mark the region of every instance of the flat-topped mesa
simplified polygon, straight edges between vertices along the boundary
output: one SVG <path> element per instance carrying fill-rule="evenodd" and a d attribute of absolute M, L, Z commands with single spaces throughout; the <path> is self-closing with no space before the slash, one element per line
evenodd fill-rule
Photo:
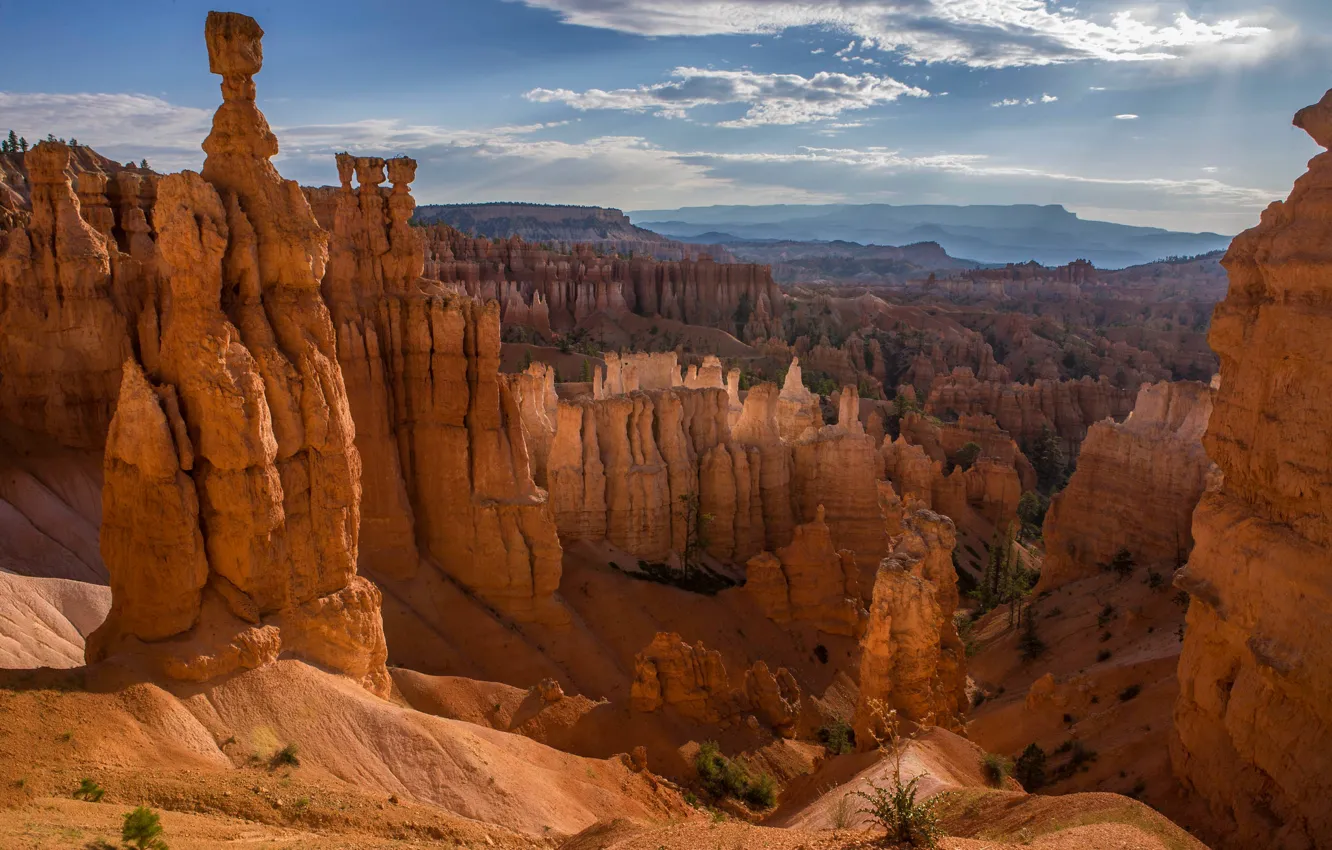
<path fill-rule="evenodd" d="M 267 127 L 254 105 L 251 75 L 260 67 L 259 27 L 247 17 L 213 13 L 206 28 L 213 69 L 224 75 L 224 105 L 218 112 L 205 169 L 218 183 L 191 172 L 169 175 L 159 184 L 154 214 L 169 304 L 156 339 L 140 336 L 144 362 L 125 361 L 121 399 L 110 425 L 104 472 L 102 552 L 112 583 L 112 611 L 87 643 L 89 662 L 115 656 L 172 678 L 202 681 L 292 655 L 349 675 L 378 695 L 389 691 L 378 589 L 357 575 L 361 467 L 343 378 L 336 359 L 333 327 L 313 276 L 323 271 L 324 238 L 296 184 L 282 180 L 266 158 L 277 148 L 264 142 Z"/>
<path fill-rule="evenodd" d="M 1105 568 L 1122 548 L 1132 555 L 1135 563 L 1167 575 L 1186 561 L 1193 544 L 1191 527 L 1194 509 L 1216 468 L 1206 456 L 1202 441 L 1213 406 L 1213 390 L 1197 381 L 1143 385 L 1133 412 L 1122 424 L 1107 420 L 1093 425 L 1085 439 L 1076 470 L 1066 487 L 1053 499 L 1043 527 L 1047 553 L 1038 590 L 1053 589 L 1067 582 L 1095 574 Z"/>
<path fill-rule="evenodd" d="M 1275 202 L 1263 212 L 1260 224 L 1236 237 L 1222 262 L 1231 276 L 1228 296 L 1216 309 L 1208 340 L 1220 358 L 1220 385 L 1203 443 L 1224 476 L 1218 487 L 1205 492 L 1193 517 L 1194 552 L 1175 584 L 1191 594 L 1180 664 L 1171 753 L 1176 776 L 1207 801 L 1216 825 L 1218 847 L 1266 847 L 1284 850 L 1326 846 L 1332 828 L 1332 674 L 1332 639 L 1326 624 L 1332 620 L 1332 411 L 1332 223 L 1326 200 L 1332 192 L 1332 152 L 1315 156 L 1285 202 Z M 1294 120 L 1322 147 L 1332 147 L 1332 95 L 1330 91 L 1318 104 L 1300 111 Z"/>

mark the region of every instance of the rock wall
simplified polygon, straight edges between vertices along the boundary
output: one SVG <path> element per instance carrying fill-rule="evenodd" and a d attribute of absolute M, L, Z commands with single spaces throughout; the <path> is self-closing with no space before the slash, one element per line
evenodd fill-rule
<path fill-rule="evenodd" d="M 863 631 L 866 614 L 860 603 L 859 573 L 853 553 L 848 549 L 834 550 L 830 529 L 824 521 L 824 510 L 820 507 L 814 522 L 797 526 L 792 543 L 772 553 L 766 551 L 747 561 L 745 589 L 768 617 L 778 623 L 809 622 L 823 632 L 856 637 Z"/>
<path fill-rule="evenodd" d="M 1332 383 L 1332 219 L 1325 200 L 1332 188 L 1332 152 L 1315 156 L 1285 202 L 1274 203 L 1263 213 L 1260 225 L 1236 237 L 1223 262 L 1230 275 L 1230 292 L 1215 314 L 1209 340 L 1221 359 L 1221 382 L 1203 444 L 1225 478 L 1204 495 L 1193 518 L 1194 551 L 1177 584 L 1190 593 L 1171 754 L 1176 775 L 1208 803 L 1223 847 L 1318 848 L 1332 846 L 1332 811 L 1326 804 L 1332 782 L 1332 642 L 1326 624 L 1332 620 L 1332 461 L 1332 408 L 1326 388 Z M 1295 120 L 1322 148 L 1332 147 L 1332 94 L 1296 115 Z"/>
<path fill-rule="evenodd" d="M 1088 377 L 1077 381 L 1037 380 L 1033 385 L 978 379 L 970 369 L 963 367 L 946 376 L 934 378 L 924 407 L 928 413 L 943 417 L 950 415 L 989 415 L 1021 445 L 1029 445 L 1047 426 L 1060 437 L 1069 456 L 1075 455 L 1090 426 L 1108 417 L 1123 419 L 1132 409 L 1137 390 L 1117 388 L 1105 377 L 1095 381 Z"/>
<path fill-rule="evenodd" d="M 143 662 L 171 678 L 204 681 L 291 654 L 347 674 L 382 696 L 389 691 L 378 589 L 356 574 L 361 468 L 330 316 L 319 293 L 327 242 L 295 182 L 283 181 L 270 162 L 278 146 L 255 102 L 254 76 L 262 62 L 259 25 L 243 15 L 209 13 L 206 31 L 211 70 L 223 77 L 223 101 L 206 142 L 204 176 L 188 172 L 162 178 L 154 212 L 169 303 L 157 341 L 144 337 L 140 358 L 125 361 L 118 405 L 109 427 L 104 472 L 102 552 L 113 586 L 111 613 L 86 644 L 90 663 L 114 656 Z"/>
<path fill-rule="evenodd" d="M 446 226 L 421 228 L 427 241 L 426 274 L 477 298 L 502 300 L 505 324 L 523 324 L 547 335 L 552 329 L 567 330 L 596 313 L 614 314 L 632 312 L 718 328 L 745 336 L 778 334 L 780 324 L 775 318 L 783 298 L 768 266 L 744 263 L 719 263 L 705 253 L 693 259 L 663 261 L 642 257 L 625 258 L 604 256 L 590 245 L 575 245 L 568 254 L 513 238 L 505 240 L 474 239 Z M 741 325 L 742 305 L 748 309 L 748 321 Z"/>
<path fill-rule="evenodd" d="M 873 748 L 877 720 L 874 709 L 876 701 L 906 720 L 958 729 L 967 706 L 965 652 L 952 620 L 959 598 L 952 554 L 957 535 L 951 519 L 921 508 L 906 512 L 903 533 L 897 540 L 893 554 L 881 562 L 875 578 L 867 630 L 861 640 L 860 691 L 854 722 L 858 746 L 865 750 Z"/>
<path fill-rule="evenodd" d="M 560 621 L 564 615 L 557 599 L 562 556 L 547 495 L 534 481 L 521 408 L 507 379 L 499 374 L 500 330 L 499 305 L 452 292 L 421 276 L 425 263 L 423 242 L 409 222 L 415 205 L 409 190 L 417 164 L 408 158 L 383 159 L 338 155 L 341 186 L 307 190 L 319 219 L 331 231 L 330 262 L 321 282 L 337 323 L 339 360 L 348 379 L 350 404 L 358 425 L 357 443 L 365 459 L 366 566 L 378 579 L 411 580 L 421 555 L 502 612 L 521 620 Z M 529 414 L 549 413 L 548 375 L 529 390 Z M 384 189 L 385 168 L 393 189 Z"/>
<path fill-rule="evenodd" d="M 1167 576 L 1187 559 L 1193 543 L 1191 528 L 1193 511 L 1215 469 L 1203 448 L 1202 439 L 1213 405 L 1211 388 L 1196 382 L 1161 383 L 1142 386 L 1133 413 L 1122 423 L 1107 420 L 1093 425 L 1084 441 L 1077 468 L 1066 487 L 1053 498 L 1044 525 L 1046 552 L 1039 588 L 1046 591 L 1102 570 L 1122 547 L 1128 550 L 1138 565 L 1150 565 Z"/>

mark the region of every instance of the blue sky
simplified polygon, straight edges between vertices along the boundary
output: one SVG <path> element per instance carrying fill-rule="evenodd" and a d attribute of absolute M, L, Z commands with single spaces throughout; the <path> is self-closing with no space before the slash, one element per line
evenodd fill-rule
<path fill-rule="evenodd" d="M 422 162 L 413 191 L 421 202 L 526 201 L 593 204 L 632 209 L 735 203 L 868 202 L 905 203 L 1062 203 L 1085 217 L 1187 230 L 1237 231 L 1253 224 L 1265 203 L 1284 196 L 1317 148 L 1289 119 L 1332 85 L 1332 4 L 1324 0 L 1206 0 L 1136 3 L 1123 0 L 844 0 L 816 3 L 775 0 L 450 0 L 372 4 L 240 1 L 226 7 L 255 16 L 267 32 L 258 101 L 281 139 L 280 170 L 305 184 L 334 182 L 333 153 L 410 154 Z M 0 83 L 0 130 L 76 138 L 117 159 L 148 158 L 157 169 L 199 168 L 200 145 L 221 95 L 207 65 L 201 31 L 210 2 L 140 2 L 124 13 L 101 3 L 0 1 L 7 51 Z"/>

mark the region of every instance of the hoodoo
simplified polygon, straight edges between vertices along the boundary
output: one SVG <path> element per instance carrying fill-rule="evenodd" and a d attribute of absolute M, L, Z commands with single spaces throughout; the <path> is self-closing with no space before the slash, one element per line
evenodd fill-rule
<path fill-rule="evenodd" d="M 205 177 L 187 171 L 161 180 L 154 215 L 165 280 L 160 337 L 144 337 L 141 360 L 127 359 L 106 451 L 102 553 L 111 577 L 112 607 L 108 619 L 88 640 L 87 659 L 143 659 L 172 679 L 205 680 L 293 655 L 347 673 L 380 695 L 389 689 L 378 589 L 356 574 L 361 468 L 330 315 L 318 291 L 327 253 L 326 240 L 296 183 L 282 180 L 269 160 L 279 148 L 255 102 L 253 75 L 262 68 L 261 28 L 242 15 L 209 13 L 206 30 L 211 69 L 223 77 L 223 102 L 206 143 Z"/>
<path fill-rule="evenodd" d="M 1332 643 L 1326 624 L 1332 621 L 1332 459 L 1332 403 L 1326 389 L 1332 382 L 1332 223 L 1325 200 L 1332 187 L 1332 152 L 1316 155 L 1286 201 L 1271 204 L 1258 225 L 1237 237 L 1223 262 L 1231 277 L 1228 297 L 1217 309 L 1209 341 L 1221 358 L 1221 381 L 1204 444 L 1225 477 L 1203 496 L 1193 519 L 1194 552 L 1177 583 L 1191 598 L 1181 659 L 1172 756 L 1177 775 L 1208 802 L 1233 847 L 1307 848 L 1324 846 L 1332 832 L 1332 811 L 1326 803 L 1332 782 Z M 1332 149 L 1332 94 L 1296 114 L 1295 123 L 1323 147 Z"/>

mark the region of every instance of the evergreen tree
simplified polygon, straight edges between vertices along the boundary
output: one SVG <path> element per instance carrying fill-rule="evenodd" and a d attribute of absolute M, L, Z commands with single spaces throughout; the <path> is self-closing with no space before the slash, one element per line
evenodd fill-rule
<path fill-rule="evenodd" d="M 18 151 L 19 140 L 14 130 L 9 130 L 6 142 L 7 152 L 14 153 Z"/>
<path fill-rule="evenodd" d="M 1029 793 L 1039 790 L 1046 782 L 1045 766 L 1046 760 L 1046 753 L 1040 746 L 1033 742 L 1026 747 L 1016 761 L 1013 776 Z"/>
<path fill-rule="evenodd" d="M 20 152 L 26 153 L 29 147 L 29 145 L 26 138 L 20 137 L 19 142 Z"/>
<path fill-rule="evenodd" d="M 139 165 L 143 169 L 148 169 L 149 167 L 148 161 L 144 158 Z"/>
<path fill-rule="evenodd" d="M 1058 488 L 1062 481 L 1065 468 L 1065 460 L 1059 439 L 1049 427 L 1045 425 L 1033 445 L 1030 454 L 1030 459 L 1038 477 L 1038 487 L 1043 491 L 1048 493 Z"/>

